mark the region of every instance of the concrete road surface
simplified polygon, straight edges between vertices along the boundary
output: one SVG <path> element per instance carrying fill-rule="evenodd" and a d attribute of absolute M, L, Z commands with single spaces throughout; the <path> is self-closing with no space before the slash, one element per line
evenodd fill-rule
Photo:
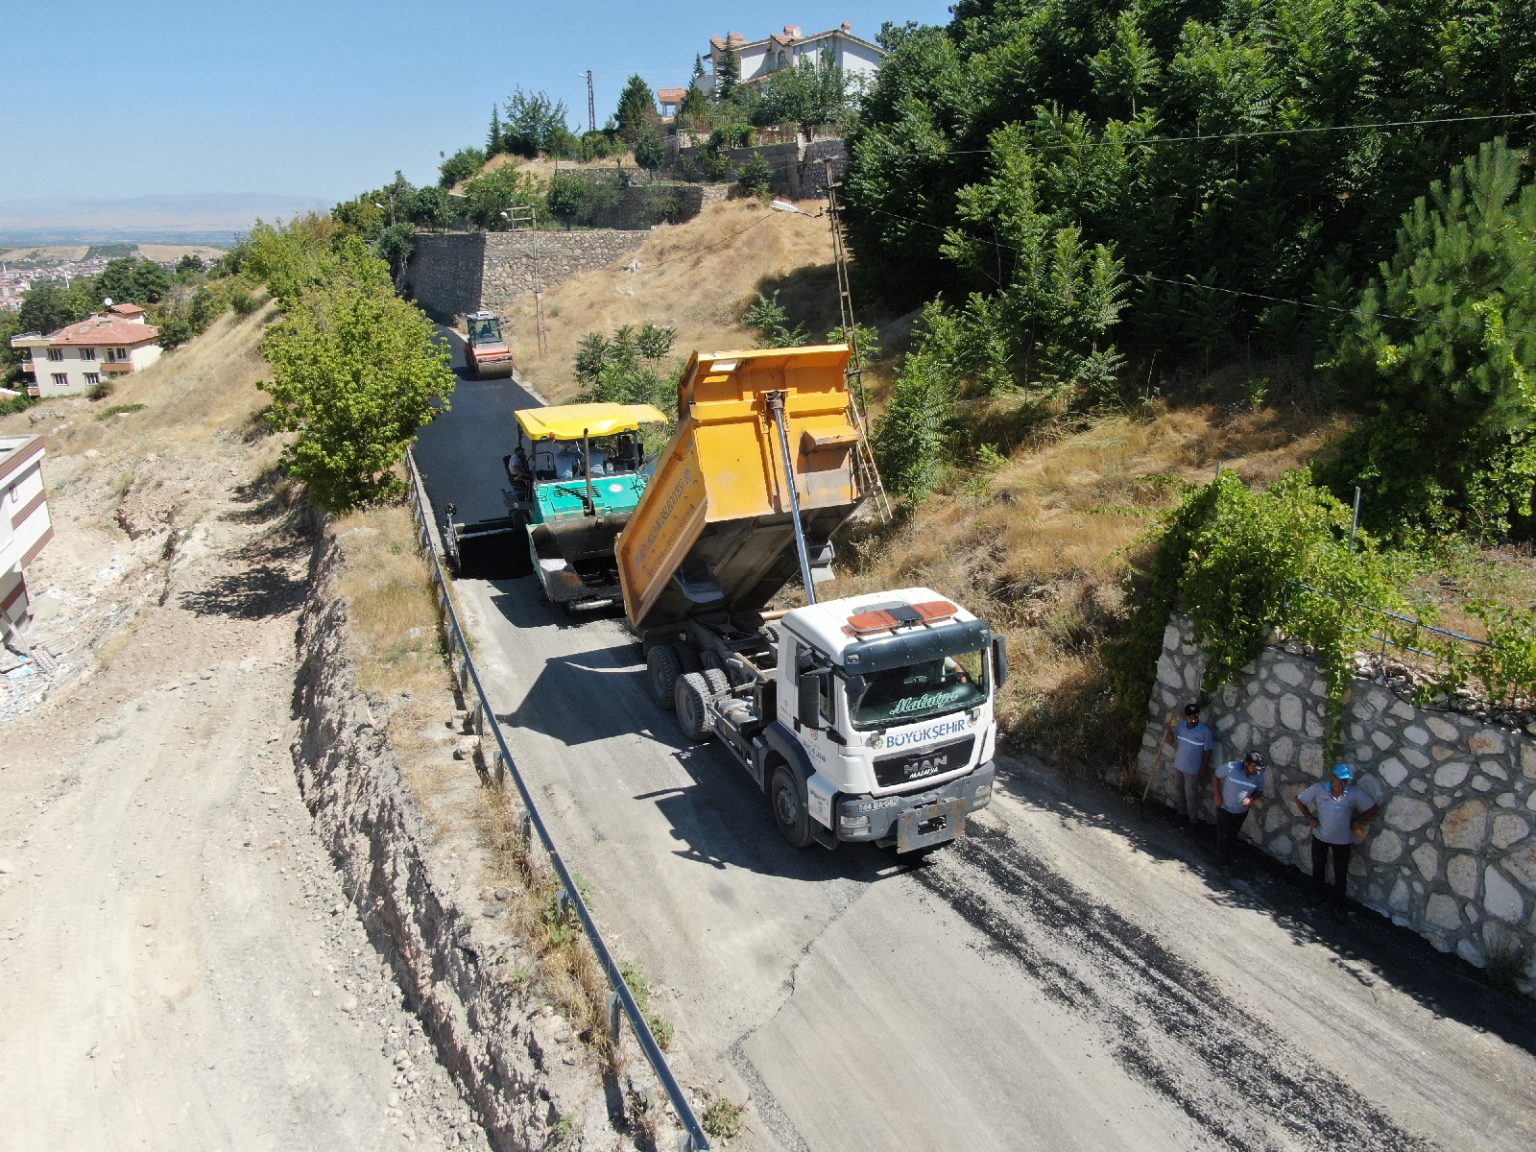
<path fill-rule="evenodd" d="M 1182 839 L 1158 817 L 1139 822 L 1134 809 L 1031 763 L 1005 763 L 995 804 L 971 823 L 971 838 L 911 867 L 872 847 L 793 851 L 776 834 L 761 794 L 718 746 L 691 746 L 647 697 L 640 652 L 615 611 L 573 618 L 541 601 L 534 580 L 460 582 L 459 593 L 494 709 L 568 861 L 592 885 L 595 914 L 620 956 L 640 960 L 677 1032 L 676 1062 L 683 1080 L 753 1104 L 745 1147 L 839 1152 L 910 1149 L 1529 1149 L 1536 1146 L 1536 1013 L 1467 979 L 1464 968 L 1366 913 L 1344 927 L 1311 919 L 1294 877 L 1247 858 L 1231 887 L 1217 881 L 1205 838 Z M 466 388 L 419 455 L 434 499 L 462 499 L 455 477 L 506 451 L 495 439 L 509 384 Z"/>

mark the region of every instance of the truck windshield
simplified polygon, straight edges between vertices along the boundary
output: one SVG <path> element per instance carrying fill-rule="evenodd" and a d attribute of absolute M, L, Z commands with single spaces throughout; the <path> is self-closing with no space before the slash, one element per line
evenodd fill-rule
<path fill-rule="evenodd" d="M 985 702 L 989 695 L 987 654 L 984 648 L 937 659 L 889 669 L 866 676 L 846 676 L 850 718 L 855 729 L 888 726 L 973 707 Z"/>

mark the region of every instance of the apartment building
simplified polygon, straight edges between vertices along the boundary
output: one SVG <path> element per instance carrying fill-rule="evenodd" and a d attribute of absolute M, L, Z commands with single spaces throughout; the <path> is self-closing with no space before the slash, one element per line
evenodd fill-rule
<path fill-rule="evenodd" d="M 746 84 L 762 80 L 775 71 L 796 67 L 802 59 L 815 60 L 825 55 L 844 73 L 853 87 L 860 88 L 872 82 L 886 53 L 881 46 L 853 35 L 851 23 L 845 22 L 838 28 L 806 35 L 799 26 L 786 25 L 781 33 L 749 41 L 740 33 L 728 33 L 726 37 L 710 37 L 710 73 L 696 82 L 710 94 L 716 91 L 727 54 L 737 55 L 739 81 Z"/>
<path fill-rule="evenodd" d="M 45 442 L 38 436 L 0 437 L 0 641 L 9 640 L 29 618 L 30 610 L 24 571 L 52 536 L 52 528 L 46 503 L 42 469 Z"/>
<path fill-rule="evenodd" d="M 111 304 L 102 312 L 44 336 L 33 332 L 12 337 L 10 344 L 21 352 L 21 369 L 28 379 L 27 394 L 41 398 L 83 393 L 114 377 L 141 370 L 160 358 L 159 329 L 147 323 L 144 309 L 136 304 Z"/>

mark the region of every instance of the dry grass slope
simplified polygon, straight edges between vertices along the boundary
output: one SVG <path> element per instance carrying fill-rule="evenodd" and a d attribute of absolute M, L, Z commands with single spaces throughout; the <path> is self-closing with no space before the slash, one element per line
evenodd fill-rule
<path fill-rule="evenodd" d="M 538 353 L 533 300 L 525 300 L 507 311 L 521 375 L 553 402 L 569 401 L 578 391 L 571 370 L 579 340 L 590 332 L 612 333 L 619 325 L 665 324 L 678 330 L 674 353 L 683 358 L 693 350 L 754 346 L 757 337 L 739 321 L 759 293 L 780 292 L 780 302 L 794 318 L 805 320 L 815 341 L 839 323 L 831 257 L 831 238 L 827 220 L 773 211 L 754 200 L 736 200 L 707 207 L 696 219 L 680 225 L 658 225 L 638 250 L 609 268 L 582 274 L 544 295 L 547 352 Z"/>
<path fill-rule="evenodd" d="M 857 571 L 832 585 L 838 594 L 923 583 L 956 597 L 1000 627 L 1009 640 L 1012 676 L 1001 698 L 1002 722 L 1010 738 L 1035 750 L 1104 766 L 1115 751 L 1112 735 L 1104 730 L 1108 683 L 1098 644 L 1117 629 L 1127 610 L 1123 572 L 1136 543 L 1160 513 L 1177 502 L 1181 481 L 1203 483 L 1219 464 L 1260 485 L 1305 462 L 1338 434 L 1335 421 L 1297 410 L 1245 410 L 1232 415 L 1210 405 L 1176 410 L 1160 404 L 1142 415 L 1105 418 L 1083 431 L 1019 448 L 1001 468 L 958 476 L 950 491 L 929 499 L 904 524 L 861 541 Z"/>

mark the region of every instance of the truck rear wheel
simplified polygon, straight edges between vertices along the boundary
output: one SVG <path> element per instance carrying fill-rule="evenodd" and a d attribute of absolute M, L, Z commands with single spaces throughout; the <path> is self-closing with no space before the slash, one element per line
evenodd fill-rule
<path fill-rule="evenodd" d="M 812 841 L 804 789 L 797 773 L 787 764 L 781 761 L 775 765 L 770 777 L 768 796 L 775 822 L 784 838 L 795 848 L 804 848 Z"/>
<path fill-rule="evenodd" d="M 660 707 L 669 711 L 674 705 L 674 695 L 676 683 L 683 670 L 676 648 L 670 644 L 657 644 L 650 649 L 647 655 L 647 663 L 652 699 Z"/>
<path fill-rule="evenodd" d="M 707 702 L 713 694 L 710 683 L 702 672 L 687 672 L 676 680 L 674 704 L 679 724 L 688 739 L 695 742 L 705 741 L 714 733 Z"/>

